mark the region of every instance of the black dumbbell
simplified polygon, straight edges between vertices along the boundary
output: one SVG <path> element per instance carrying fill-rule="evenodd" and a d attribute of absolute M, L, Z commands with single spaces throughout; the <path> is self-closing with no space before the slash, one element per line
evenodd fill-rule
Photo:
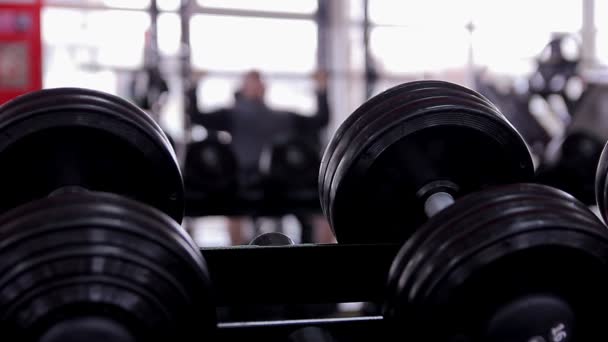
<path fill-rule="evenodd" d="M 601 332 L 600 319 L 591 314 L 592 309 L 601 309 L 608 301 L 603 289 L 608 283 L 608 232 L 594 214 L 570 195 L 546 186 L 531 184 L 508 184 L 532 180 L 533 170 L 530 153 L 517 132 L 487 100 L 465 88 L 439 81 L 422 81 L 397 86 L 373 98 L 354 113 L 337 132 L 326 153 L 321 171 L 321 200 L 339 242 L 358 243 L 407 241 L 396 257 L 389 274 L 384 311 L 398 335 L 416 340 L 437 341 L 523 341 L 542 340 L 582 341 Z"/>
<path fill-rule="evenodd" d="M 154 206 L 181 223 L 183 213 L 183 185 L 176 157 L 168 139 L 157 124 L 145 113 L 132 104 L 122 99 L 95 91 L 81 89 L 61 88 L 31 93 L 17 98 L 3 105 L 0 112 L 0 164 L 3 168 L 0 183 L 3 195 L 0 199 L 0 212 L 45 196 L 59 188 L 69 186 L 78 186 L 89 190 L 116 193 Z"/>
<path fill-rule="evenodd" d="M 259 164 L 260 172 L 265 186 L 268 191 L 272 193 L 287 193 L 312 189 L 316 189 L 316 184 L 320 162 L 319 154 L 315 149 L 313 145 L 302 139 L 293 138 L 284 141 L 276 142 L 265 147 L 262 151 Z"/>
<path fill-rule="evenodd" d="M 596 200 L 598 207 L 600 213 L 605 222 L 608 222 L 608 143 L 606 143 L 603 148 L 598 163 L 595 180 L 595 190 Z"/>
<path fill-rule="evenodd" d="M 248 244 L 254 246 L 283 246 L 294 245 L 293 240 L 288 236 L 282 233 L 278 232 L 267 232 L 269 233 L 264 233 L 257 236 Z"/>
<path fill-rule="evenodd" d="M 555 187 L 568 192 L 587 205 L 591 205 L 595 203 L 595 175 L 603 146 L 602 142 L 597 138 L 590 134 L 585 132 L 573 132 L 566 137 L 560 147 L 559 156 L 554 162 L 541 165 L 537 171 L 536 178 L 537 182 Z"/>
<path fill-rule="evenodd" d="M 184 174 L 186 189 L 189 191 L 196 191 L 215 196 L 225 196 L 233 194 L 236 190 L 238 185 L 237 171 L 238 167 L 232 148 L 215 137 L 210 137 L 204 140 L 188 144 L 186 155 Z"/>
<path fill-rule="evenodd" d="M 291 333 L 288 337 L 288 342 L 334 342 L 335 340 L 331 334 L 327 331 L 321 328 L 313 326 L 301 328 Z"/>
<path fill-rule="evenodd" d="M 319 175 L 319 193 L 322 208 L 329 220 L 339 242 L 355 243 L 403 241 L 427 219 L 426 209 L 433 211 L 446 204 L 441 202 L 491 186 L 531 180 L 533 175 L 533 165 L 527 146 L 519 134 L 492 104 L 480 95 L 466 88 L 440 81 L 423 81 L 404 84 L 388 90 L 369 100 L 358 109 L 339 127 L 324 154 Z"/>
<path fill-rule="evenodd" d="M 16 99 L 0 107 L 0 160 L 3 166 L 1 185 L 5 188 L 1 209 L 5 212 L 0 217 L 0 331 L 11 340 L 53 342 L 83 336 L 92 341 L 165 341 L 172 338 L 184 338 L 197 334 L 212 336 L 215 329 L 215 310 L 210 293 L 210 282 L 205 263 L 197 247 L 178 224 L 183 212 L 183 185 L 174 154 L 164 134 L 144 113 L 129 103 L 111 95 L 80 89 L 54 89 L 35 92 Z"/>

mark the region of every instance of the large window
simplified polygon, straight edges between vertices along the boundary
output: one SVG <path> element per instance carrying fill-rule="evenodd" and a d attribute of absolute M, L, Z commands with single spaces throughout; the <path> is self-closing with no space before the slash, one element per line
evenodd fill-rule
<path fill-rule="evenodd" d="M 228 9 L 247 10 L 271 12 L 290 13 L 296 13 L 311 14 L 315 12 L 317 8 L 317 0 L 299 0 L 295 1 L 273 0 L 204 0 L 197 0 L 198 4 L 203 7 Z"/>
<path fill-rule="evenodd" d="M 107 7 L 111 8 L 134 9 L 141 10 L 149 8 L 150 4 L 150 0 L 43 0 L 44 5 L 59 7 L 57 6 L 78 7 Z M 169 11 L 174 11 L 178 9 L 181 0 L 157 0 L 157 5 L 160 10 Z"/>
<path fill-rule="evenodd" d="M 257 68 L 264 71 L 277 72 L 309 73 L 313 71 L 316 63 L 316 26 L 313 21 L 301 20 L 254 18 L 211 15 L 198 15 L 192 18 L 191 27 L 191 39 L 193 63 L 195 67 L 208 70 L 227 71 L 242 71 L 251 68 Z"/>
<path fill-rule="evenodd" d="M 474 4 L 474 52 L 476 64 L 486 66 L 495 71 L 507 74 L 524 74 L 529 72 L 535 65 L 534 59 L 541 51 L 555 33 L 578 33 L 582 25 L 582 0 L 563 0 L 559 1 L 545 0 L 529 1 L 525 0 L 499 1 L 487 1 L 477 0 Z"/>
<path fill-rule="evenodd" d="M 200 88 L 200 105 L 204 110 L 230 105 L 233 101 L 233 95 L 238 85 L 240 74 L 255 68 L 265 74 L 268 85 L 267 97 L 270 105 L 300 112 L 309 113 L 314 110 L 314 99 L 312 85 L 309 79 L 316 66 L 317 28 L 314 21 L 306 19 L 289 19 L 200 14 L 191 18 L 191 33 L 192 59 L 193 66 L 208 73 Z"/>
<path fill-rule="evenodd" d="M 370 38 L 370 50 L 381 71 L 386 74 L 413 73 L 439 73 L 443 70 L 465 69 L 471 48 L 473 62 L 478 66 L 485 66 L 498 72 L 520 74 L 528 72 L 533 65 L 535 57 L 555 32 L 578 32 L 581 26 L 582 5 L 580 0 L 534 0 L 491 1 L 481 0 L 461 0 L 457 1 L 445 0 L 407 1 L 369 0 L 369 15 L 372 26 Z"/>
<path fill-rule="evenodd" d="M 66 85 L 80 85 L 81 80 L 93 74 L 98 74 L 98 69 L 115 72 L 133 70 L 142 67 L 144 46 L 146 38 L 146 32 L 150 26 L 150 19 L 148 13 L 141 11 L 98 9 L 49 8 L 44 9 L 42 15 L 42 28 L 45 57 L 45 73 L 44 82 L 46 87 Z M 158 20 L 158 37 L 160 54 L 166 56 L 176 56 L 179 48 L 180 27 L 179 16 L 175 13 L 160 13 Z M 117 92 L 118 83 L 111 92 Z M 66 70 L 72 70 L 74 74 L 67 73 Z"/>
<path fill-rule="evenodd" d="M 595 0 L 595 15 L 596 37 L 596 42 L 597 56 L 600 63 L 604 65 L 608 65 L 608 1 L 602 0 Z"/>

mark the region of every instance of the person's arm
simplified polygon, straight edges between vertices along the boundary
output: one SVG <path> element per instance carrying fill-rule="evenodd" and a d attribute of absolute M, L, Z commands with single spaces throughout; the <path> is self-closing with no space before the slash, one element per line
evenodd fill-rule
<path fill-rule="evenodd" d="M 185 110 L 190 119 L 191 124 L 200 125 L 210 130 L 226 131 L 230 131 L 231 122 L 230 118 L 230 114 L 228 110 L 222 109 L 210 112 L 203 112 L 198 109 L 198 98 L 197 91 L 198 79 L 195 80 L 191 81 L 186 90 L 185 95 Z"/>
<path fill-rule="evenodd" d="M 327 74 L 322 71 L 315 72 L 314 79 L 316 84 L 316 88 L 317 110 L 315 115 L 310 117 L 298 116 L 295 119 L 297 128 L 307 130 L 320 130 L 324 128 L 329 124 L 330 112 L 327 93 Z"/>

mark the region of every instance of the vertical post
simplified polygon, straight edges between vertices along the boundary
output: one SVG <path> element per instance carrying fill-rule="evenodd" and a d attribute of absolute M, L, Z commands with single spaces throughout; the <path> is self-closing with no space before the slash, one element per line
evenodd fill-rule
<path fill-rule="evenodd" d="M 468 46 L 467 59 L 466 74 L 465 78 L 466 86 L 472 89 L 476 88 L 475 66 L 474 55 L 474 32 L 475 28 L 472 18 L 469 23 L 467 23 L 465 27 L 468 33 L 469 42 Z"/>
<path fill-rule="evenodd" d="M 329 99 L 332 110 L 332 114 L 330 121 L 329 132 L 333 132 L 352 110 L 361 103 L 364 99 L 365 88 L 362 79 L 352 73 L 352 63 L 353 45 L 350 38 L 350 33 L 353 25 L 348 14 L 350 6 L 356 6 L 357 3 L 361 5 L 361 0 L 356 1 L 348 0 L 333 0 L 329 1 L 324 1 L 327 21 L 326 26 L 328 35 L 327 50 L 327 66 L 331 73 L 329 81 L 329 91 L 331 95 Z M 359 43 L 354 45 L 359 48 Z"/>
<path fill-rule="evenodd" d="M 369 0 L 363 0 L 364 11 L 363 26 L 363 38 L 364 56 L 365 76 L 366 98 L 370 98 L 372 96 L 377 78 L 375 67 L 372 59 L 369 44 L 370 27 L 369 12 Z"/>
<path fill-rule="evenodd" d="M 582 56 L 582 63 L 584 68 L 591 68 L 595 66 L 597 61 L 596 48 L 596 37 L 595 14 L 595 0 L 583 0 L 582 3 L 583 7 L 582 16 L 581 40 Z"/>
<path fill-rule="evenodd" d="M 330 5 L 329 1 L 322 0 L 318 0 L 317 12 L 315 17 L 317 24 L 317 68 L 327 71 L 329 70 L 330 39 L 329 14 L 329 9 Z"/>
<path fill-rule="evenodd" d="M 144 61 L 145 66 L 158 67 L 160 63 L 160 59 L 158 45 L 158 15 L 159 13 L 157 4 L 157 0 L 151 0 L 149 9 L 150 19 L 149 39 L 148 44 L 147 58 Z"/>
<path fill-rule="evenodd" d="M 181 0 L 180 9 L 179 9 L 181 29 L 180 46 L 180 75 L 181 77 L 184 96 L 183 95 L 184 101 L 187 101 L 187 97 L 185 93 L 190 85 L 191 67 L 191 54 L 190 31 L 191 4 L 191 0 Z M 186 110 L 182 111 L 184 127 L 185 137 L 189 137 L 190 127 L 190 123 L 188 115 L 184 115 Z M 187 104 L 184 104 L 184 109 L 188 107 Z"/>

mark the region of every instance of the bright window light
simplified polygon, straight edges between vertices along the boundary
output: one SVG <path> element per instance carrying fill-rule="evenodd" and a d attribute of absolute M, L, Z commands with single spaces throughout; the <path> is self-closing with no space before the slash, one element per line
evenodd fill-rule
<path fill-rule="evenodd" d="M 286 1 L 280 0 L 257 0 L 253 1 L 249 0 L 197 0 L 198 4 L 204 7 L 234 9 L 249 10 L 292 13 L 301 13 L 306 14 L 315 12 L 317 9 L 317 0 L 311 0 Z"/>
<path fill-rule="evenodd" d="M 464 28 L 447 31 L 424 28 L 392 27 L 378 27 L 371 30 L 370 41 L 370 47 L 377 67 L 380 71 L 390 73 L 413 73 L 463 67 L 467 59 L 469 36 Z"/>
<path fill-rule="evenodd" d="M 275 19 L 206 15 L 197 15 L 192 18 L 191 25 L 192 60 L 195 67 L 207 70 L 230 71 L 242 71 L 254 68 L 264 71 L 297 72 L 311 73 L 316 63 L 316 48 L 317 40 L 315 23 L 307 20 L 297 20 Z"/>

